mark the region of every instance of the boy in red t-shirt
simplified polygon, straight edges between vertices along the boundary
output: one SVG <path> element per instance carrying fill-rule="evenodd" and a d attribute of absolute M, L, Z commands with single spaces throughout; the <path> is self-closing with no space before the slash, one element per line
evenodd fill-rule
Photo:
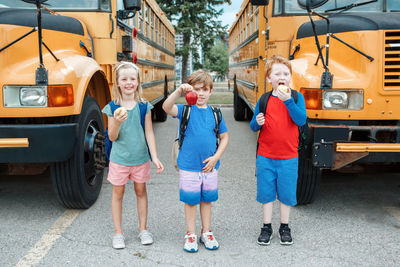
<path fill-rule="evenodd" d="M 261 130 L 259 136 L 256 164 L 257 170 L 257 201 L 262 203 L 264 224 L 257 242 L 261 245 L 269 245 L 272 237 L 272 230 L 271 223 L 273 208 L 273 203 L 277 197 L 280 202 L 280 216 L 281 224 L 279 231 L 280 243 L 284 245 L 291 245 L 293 242 L 289 226 L 290 207 L 297 204 L 296 196 L 298 169 L 298 126 L 305 125 L 307 117 L 304 98 L 300 92 L 297 92 L 298 95 L 297 104 L 291 96 L 291 89 L 289 87 L 291 80 L 291 63 L 286 59 L 279 56 L 274 56 L 266 63 L 266 76 L 268 81 L 272 86 L 272 94 L 269 98 L 266 110 L 259 110 L 260 102 L 259 98 L 254 111 L 254 115 L 250 123 L 250 128 L 254 131 Z"/>

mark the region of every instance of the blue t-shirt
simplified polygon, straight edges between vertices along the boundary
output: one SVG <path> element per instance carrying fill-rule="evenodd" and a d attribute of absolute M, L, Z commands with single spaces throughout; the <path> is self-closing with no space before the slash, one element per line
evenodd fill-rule
<path fill-rule="evenodd" d="M 206 108 L 199 108 L 194 104 L 191 109 L 190 116 L 185 135 L 177 160 L 178 169 L 195 172 L 201 172 L 203 168 L 206 164 L 202 162 L 216 153 L 217 147 L 217 138 L 214 131 L 216 124 L 214 115 L 210 106 Z M 226 133 L 228 129 L 222 116 L 219 126 L 218 134 Z M 183 105 L 177 105 L 178 109 L 178 113 L 176 117 L 180 120 L 182 119 Z M 218 161 L 214 169 L 218 169 L 220 162 Z"/>
<path fill-rule="evenodd" d="M 143 164 L 150 160 L 150 157 L 146 143 L 145 135 L 141 123 L 140 116 L 139 103 L 137 103 L 133 109 L 127 110 L 128 116 L 127 120 L 121 124 L 119 132 L 118 137 L 113 143 L 110 156 L 110 161 L 121 165 L 130 166 L 135 166 Z M 109 103 L 103 108 L 102 112 L 108 116 L 113 117 Z M 148 102 L 146 114 L 154 107 Z"/>

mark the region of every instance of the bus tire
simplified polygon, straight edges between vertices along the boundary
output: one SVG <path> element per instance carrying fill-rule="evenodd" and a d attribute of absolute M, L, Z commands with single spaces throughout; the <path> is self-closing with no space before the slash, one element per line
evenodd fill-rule
<path fill-rule="evenodd" d="M 298 181 L 297 182 L 297 204 L 299 205 L 312 203 L 315 199 L 320 189 L 321 169 L 313 166 L 311 159 L 306 157 L 305 153 L 299 153 Z"/>
<path fill-rule="evenodd" d="M 236 121 L 244 121 L 246 116 L 246 106 L 244 101 L 240 98 L 236 84 L 234 84 L 234 117 Z"/>
<path fill-rule="evenodd" d="M 66 122 L 74 122 L 78 123 L 77 136 L 77 141 L 72 156 L 67 160 L 63 162 L 59 162 L 51 164 L 51 177 L 54 190 L 60 203 L 67 208 L 84 209 L 88 208 L 97 200 L 102 186 L 104 170 L 104 165 L 97 169 L 98 162 L 104 160 L 104 128 L 103 120 L 100 109 L 95 99 L 91 97 L 85 97 L 80 115 L 67 117 Z"/>
<path fill-rule="evenodd" d="M 167 119 L 167 113 L 163 110 L 162 106 L 165 100 L 168 96 L 168 83 L 167 78 L 165 78 L 164 87 L 164 96 L 163 100 L 156 104 L 154 108 L 154 111 L 153 120 L 160 122 L 165 122 Z"/>

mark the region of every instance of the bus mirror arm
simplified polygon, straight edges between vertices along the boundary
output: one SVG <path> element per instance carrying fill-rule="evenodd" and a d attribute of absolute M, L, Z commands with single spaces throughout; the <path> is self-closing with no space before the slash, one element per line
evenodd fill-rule
<path fill-rule="evenodd" d="M 295 48 L 292 54 L 289 55 L 289 60 L 293 60 L 294 58 L 295 53 L 299 51 L 300 49 L 300 44 L 298 44 Z M 318 58 L 319 60 L 319 57 Z"/>

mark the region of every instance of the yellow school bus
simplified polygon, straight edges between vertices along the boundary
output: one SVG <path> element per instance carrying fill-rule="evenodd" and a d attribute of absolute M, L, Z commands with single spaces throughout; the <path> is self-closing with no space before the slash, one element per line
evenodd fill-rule
<path fill-rule="evenodd" d="M 137 63 L 141 70 L 142 84 L 145 98 L 155 106 L 152 115 L 154 120 L 165 121 L 166 115 L 161 106 L 169 91 L 174 90 L 174 29 L 154 0 L 68 0 L 0 0 L 0 173 L 13 174 L 28 174 L 41 173 L 50 167 L 51 176 L 54 190 L 61 204 L 69 208 L 88 208 L 96 201 L 101 189 L 105 164 L 104 141 L 104 131 L 107 124 L 106 117 L 100 111 L 111 99 L 111 90 L 113 83 L 113 67 L 116 62 L 123 60 Z"/>
<path fill-rule="evenodd" d="M 264 74 L 265 60 L 274 55 L 281 55 L 291 60 L 293 70 L 291 87 L 304 95 L 306 104 L 311 141 L 307 150 L 299 155 L 299 174 L 297 196 L 299 204 L 312 202 L 319 190 L 319 183 L 322 169 L 335 170 L 353 164 L 399 164 L 400 157 L 400 1 L 394 0 L 350 1 L 305 0 L 244 0 L 234 22 L 229 29 L 229 49 L 230 53 L 229 84 L 234 89 L 234 116 L 236 120 L 244 120 L 251 116 L 257 101 L 262 94 L 269 90 Z"/>

